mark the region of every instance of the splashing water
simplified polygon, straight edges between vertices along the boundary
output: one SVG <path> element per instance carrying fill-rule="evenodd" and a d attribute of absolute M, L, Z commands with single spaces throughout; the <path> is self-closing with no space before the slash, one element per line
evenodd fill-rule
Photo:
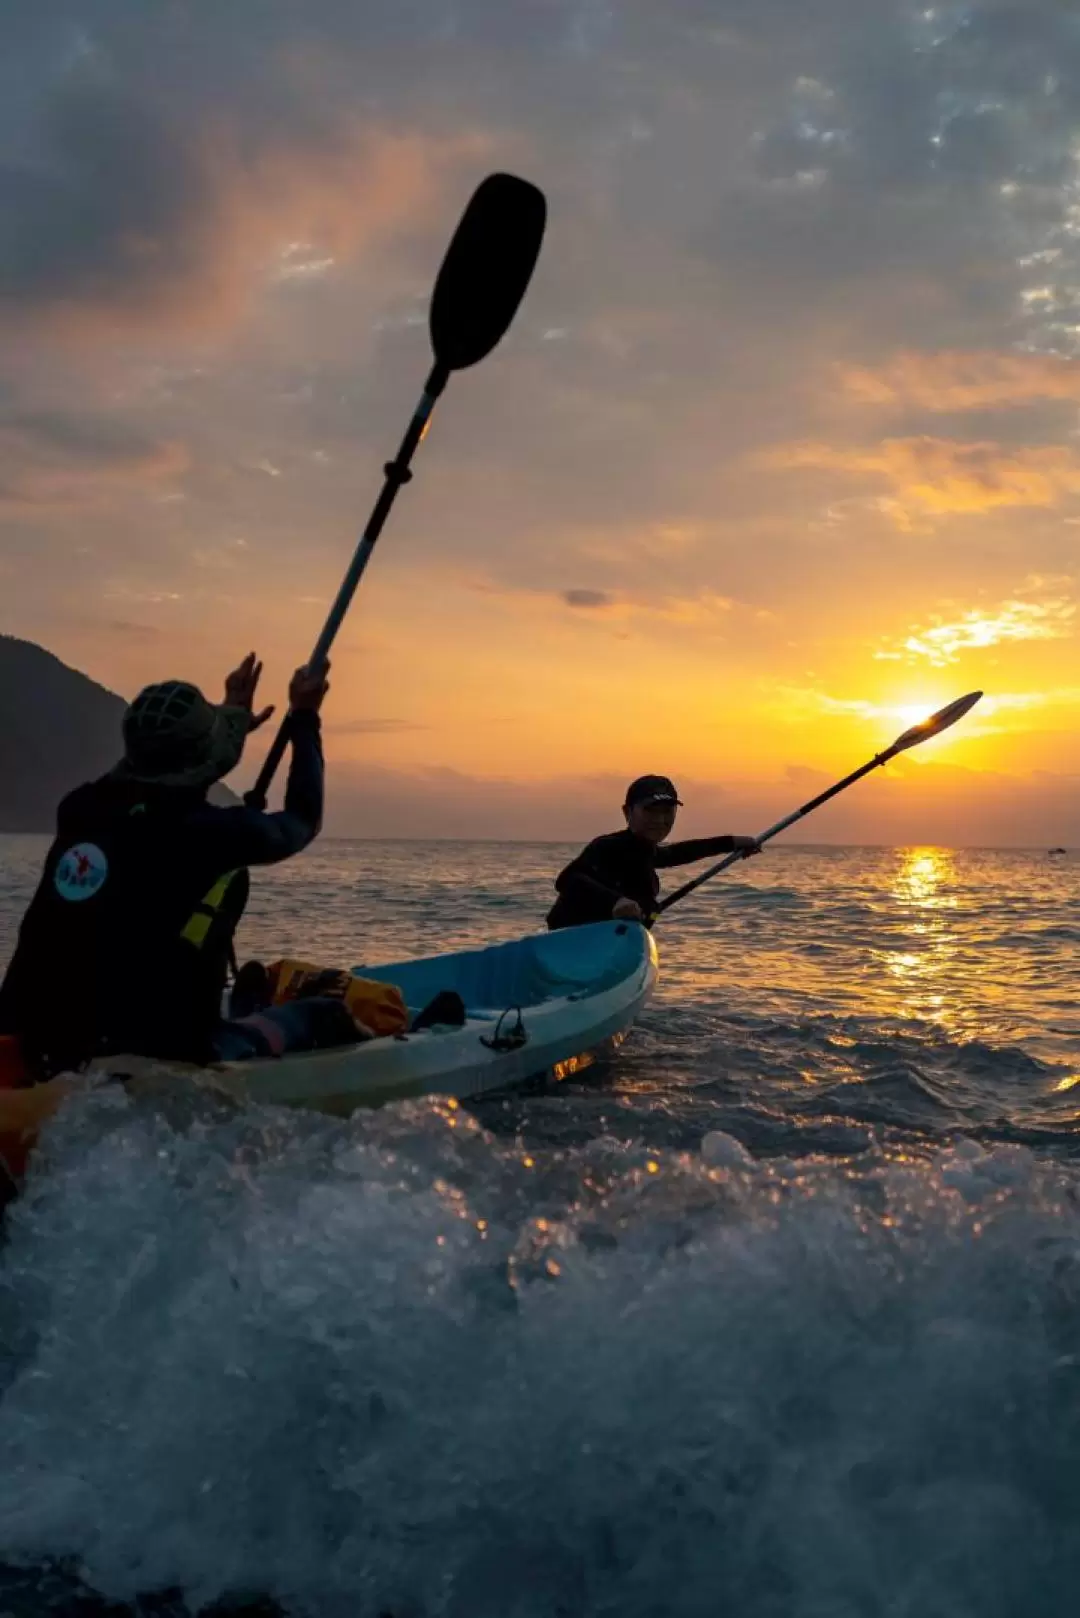
<path fill-rule="evenodd" d="M 16 1213 L 3 1275 L 13 1344 L 0 1420 L 0 1512 L 8 1548 L 31 1560 L 74 1555 L 92 1586 L 117 1599 L 180 1584 L 194 1605 L 235 1591 L 267 1591 L 295 1613 L 551 1614 L 1008 1613 L 1051 1609 L 1080 1563 L 1069 1488 L 1080 1428 L 1080 1223 L 1074 1177 L 1018 1148 L 961 1143 L 920 1160 L 878 1151 L 856 1165 L 821 1159 L 759 1163 L 732 1151 L 730 1167 L 601 1139 L 545 1162 L 491 1137 L 463 1112 L 429 1103 L 336 1125 L 253 1115 L 176 1131 L 149 1109 L 91 1099 L 72 1108 L 49 1140 L 49 1166 Z"/>

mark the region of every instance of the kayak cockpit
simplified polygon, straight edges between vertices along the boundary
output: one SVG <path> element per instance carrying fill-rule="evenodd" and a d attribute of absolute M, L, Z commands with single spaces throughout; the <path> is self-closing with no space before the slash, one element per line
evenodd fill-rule
<path fill-rule="evenodd" d="M 582 998 L 602 993 L 622 981 L 642 962 L 644 938 L 651 947 L 651 940 L 636 923 L 610 922 L 543 933 L 478 949 L 388 964 L 355 966 L 354 972 L 368 979 L 393 984 L 400 989 L 411 1012 L 418 1012 L 447 990 L 460 996 L 470 1016 L 486 1019 L 511 1007 L 537 1007 L 553 1000 Z"/>

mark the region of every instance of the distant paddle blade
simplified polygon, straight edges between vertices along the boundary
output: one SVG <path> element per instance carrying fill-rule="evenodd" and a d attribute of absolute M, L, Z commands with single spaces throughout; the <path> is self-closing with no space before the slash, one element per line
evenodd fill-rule
<path fill-rule="evenodd" d="M 947 705 L 924 721 L 905 732 L 893 745 L 891 752 L 899 752 L 913 747 L 950 727 L 967 714 L 982 697 L 981 690 L 968 694 Z"/>
<path fill-rule="evenodd" d="M 429 321 L 432 346 L 437 363 L 449 371 L 468 368 L 488 356 L 507 331 L 526 292 L 540 252 L 546 224 L 547 207 L 543 193 L 531 183 L 509 174 L 496 172 L 480 183 L 466 208 L 442 263 L 433 294 Z"/>

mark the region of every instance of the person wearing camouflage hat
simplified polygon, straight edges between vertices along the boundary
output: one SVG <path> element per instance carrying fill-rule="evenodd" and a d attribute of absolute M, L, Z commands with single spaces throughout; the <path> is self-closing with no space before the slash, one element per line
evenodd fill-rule
<path fill-rule="evenodd" d="M 169 681 L 144 688 L 129 706 L 123 720 L 124 757 L 113 772 L 118 778 L 175 787 L 211 785 L 225 777 L 239 762 L 248 734 L 263 721 L 263 716 L 253 716 L 236 694 L 236 685 L 227 686 L 225 702 L 219 706 L 208 701 L 195 685 L 179 681 Z M 242 676 L 242 670 L 229 678 L 236 683 Z"/>
<path fill-rule="evenodd" d="M 319 711 L 327 688 L 326 669 L 296 671 L 289 688 L 291 760 L 283 810 L 271 814 L 245 805 L 222 806 L 208 801 L 208 790 L 237 767 L 248 736 L 268 720 L 274 709 L 253 707 L 262 667 L 253 653 L 226 679 L 224 701 L 214 705 L 191 683 L 175 680 L 148 686 L 130 703 L 122 722 L 124 756 L 105 776 L 70 793 L 58 807 L 56 832 L 38 887 L 21 924 L 17 948 L 0 990 L 0 1032 L 17 1036 L 34 1077 L 43 1077 L 109 1054 L 132 1054 L 203 1063 L 212 1059 L 235 932 L 247 898 L 248 868 L 286 860 L 311 843 L 321 827 L 324 790 Z"/>

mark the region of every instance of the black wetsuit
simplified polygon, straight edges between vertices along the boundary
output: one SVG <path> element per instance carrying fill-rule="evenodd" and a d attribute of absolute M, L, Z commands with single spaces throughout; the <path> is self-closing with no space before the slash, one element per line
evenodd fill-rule
<path fill-rule="evenodd" d="M 555 886 L 559 896 L 546 921 L 551 930 L 611 919 L 613 908 L 620 898 L 635 899 L 647 919 L 654 912 L 661 885 L 656 869 L 676 867 L 733 851 L 734 839 L 730 836 L 690 840 L 658 846 L 626 829 L 594 839 L 557 877 Z"/>
<path fill-rule="evenodd" d="M 318 835 L 323 813 L 324 771 L 318 714 L 306 711 L 292 715 L 292 754 L 283 810 L 269 814 L 244 806 L 220 807 L 207 802 L 205 790 L 145 785 L 112 774 L 75 790 L 58 806 L 56 838 L 47 856 L 40 883 L 21 924 L 17 948 L 0 990 L 0 1032 L 18 1035 L 28 1057 L 42 1076 L 102 1055 L 125 1053 L 196 1062 L 209 1061 L 221 1006 L 233 936 L 247 897 L 247 867 L 275 864 L 299 852 Z"/>

